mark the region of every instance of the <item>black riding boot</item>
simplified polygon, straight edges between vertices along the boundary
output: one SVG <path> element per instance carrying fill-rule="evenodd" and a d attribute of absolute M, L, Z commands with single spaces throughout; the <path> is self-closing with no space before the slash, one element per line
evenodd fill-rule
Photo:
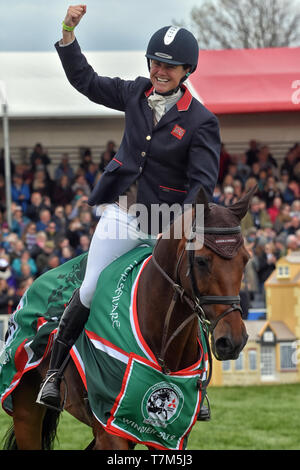
<path fill-rule="evenodd" d="M 76 289 L 73 294 L 62 316 L 59 324 L 57 336 L 54 342 L 51 356 L 49 368 L 43 381 L 36 401 L 41 404 L 58 411 L 62 411 L 60 391 L 60 386 L 64 370 L 67 364 L 69 357 L 69 352 L 79 336 L 88 318 L 90 310 L 81 303 L 79 295 L 79 289 Z"/>

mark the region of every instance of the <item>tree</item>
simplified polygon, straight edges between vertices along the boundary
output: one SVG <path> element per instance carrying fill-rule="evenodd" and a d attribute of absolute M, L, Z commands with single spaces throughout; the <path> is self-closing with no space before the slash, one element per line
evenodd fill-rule
<path fill-rule="evenodd" d="M 300 10 L 299 8 L 300 0 L 295 1 L 291 0 L 204 0 L 201 6 L 193 8 L 191 12 L 191 29 L 195 34 L 199 42 L 200 48 L 205 49 L 262 48 L 277 47 L 300 46 Z"/>

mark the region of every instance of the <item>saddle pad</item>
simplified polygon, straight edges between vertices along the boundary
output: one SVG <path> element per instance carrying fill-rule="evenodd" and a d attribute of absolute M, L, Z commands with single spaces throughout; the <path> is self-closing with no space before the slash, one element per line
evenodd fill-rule
<path fill-rule="evenodd" d="M 142 271 L 151 257 L 152 249 L 148 247 L 139 247 L 115 261 L 101 273 L 91 307 L 91 313 L 83 331 L 72 350 L 71 355 L 87 390 L 90 406 L 94 415 L 107 431 L 144 444 L 149 443 L 154 447 L 164 449 L 185 448 L 189 432 L 196 419 L 205 391 L 197 388 L 197 379 L 205 380 L 207 365 L 207 351 L 201 346 L 206 344 L 202 337 L 199 342 L 199 360 L 190 367 L 176 374 L 164 375 L 154 355 L 142 337 L 139 327 L 136 304 L 138 282 Z M 0 393 L 3 408 L 11 415 L 12 411 L 11 392 L 15 389 L 24 373 L 38 366 L 50 351 L 60 318 L 74 289 L 80 286 L 84 277 L 87 255 L 84 254 L 39 277 L 23 296 L 16 311 L 10 318 L 4 353 L 0 362 Z M 142 398 L 149 393 L 146 403 Z M 189 384 L 188 392 L 184 384 Z M 139 411 L 138 417 L 136 413 L 137 407 Z"/>

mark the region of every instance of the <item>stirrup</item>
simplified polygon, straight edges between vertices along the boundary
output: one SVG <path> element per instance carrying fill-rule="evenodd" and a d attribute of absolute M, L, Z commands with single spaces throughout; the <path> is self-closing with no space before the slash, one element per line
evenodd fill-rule
<path fill-rule="evenodd" d="M 42 405 L 59 412 L 62 412 L 64 409 L 67 397 L 67 383 L 64 377 L 64 376 L 59 375 L 60 371 L 61 370 L 54 370 L 52 374 L 51 374 L 46 378 L 44 380 L 41 385 L 36 401 L 36 403 Z M 55 378 L 56 374 L 57 375 L 56 379 L 64 382 L 65 387 L 65 391 L 63 401 L 60 407 L 57 407 L 51 404 L 49 404 L 45 401 L 43 401 L 42 396 L 46 384 Z M 59 383 L 59 387 L 60 389 L 60 385 Z"/>
<path fill-rule="evenodd" d="M 211 419 L 210 403 L 207 395 L 205 395 L 205 398 L 208 406 L 203 406 L 201 407 L 197 417 L 197 421 L 210 421 Z"/>

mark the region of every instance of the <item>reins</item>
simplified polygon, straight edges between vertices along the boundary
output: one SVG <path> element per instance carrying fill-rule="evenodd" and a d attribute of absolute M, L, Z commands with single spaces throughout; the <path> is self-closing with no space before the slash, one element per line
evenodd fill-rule
<path fill-rule="evenodd" d="M 211 379 L 212 373 L 212 356 L 209 341 L 209 333 L 213 332 L 220 320 L 229 314 L 234 311 L 239 311 L 241 315 L 240 296 L 202 296 L 198 290 L 194 270 L 194 250 L 189 250 L 188 260 L 189 264 L 188 275 L 190 277 L 193 297 L 188 296 L 179 281 L 179 270 L 186 248 L 184 247 L 179 256 L 176 266 L 176 282 L 167 274 L 157 261 L 155 255 L 155 250 L 160 240 L 160 238 L 153 252 L 152 261 L 155 266 L 164 278 L 167 280 L 174 290 L 171 302 L 165 317 L 160 355 L 158 361 L 164 373 L 167 374 L 170 372 L 165 363 L 165 359 L 166 353 L 170 345 L 182 330 L 194 319 L 198 318 L 202 326 L 207 348 L 209 364 L 209 372 L 208 377 L 202 387 L 207 387 Z M 178 299 L 182 302 L 186 303 L 192 311 L 192 314 L 187 317 L 172 334 L 167 340 L 171 317 Z M 217 317 L 213 322 L 208 319 L 202 306 L 208 304 L 215 304 L 232 305 Z M 237 227 L 204 227 L 204 233 L 225 234 L 233 234 L 240 233 L 241 229 L 238 225 Z M 195 229 L 194 225 L 191 230 Z M 191 242 L 190 238 L 187 242 Z"/>

